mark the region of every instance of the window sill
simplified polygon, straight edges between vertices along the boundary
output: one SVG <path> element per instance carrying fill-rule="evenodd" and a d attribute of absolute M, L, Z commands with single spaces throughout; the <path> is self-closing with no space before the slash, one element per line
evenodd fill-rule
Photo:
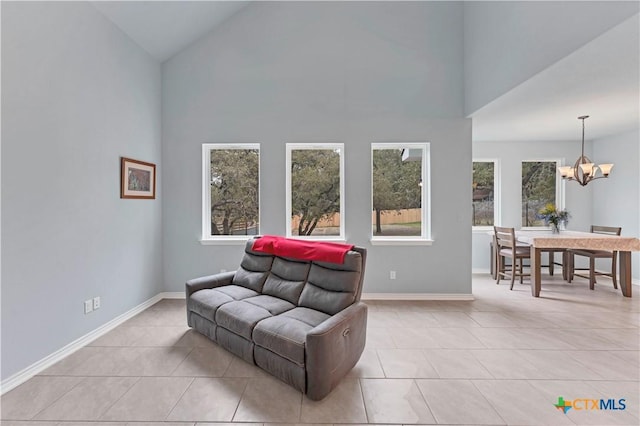
<path fill-rule="evenodd" d="M 494 227 L 492 226 L 473 226 L 472 228 L 472 232 L 475 233 L 483 234 L 489 232 L 489 231 L 492 232 L 494 231 Z"/>
<path fill-rule="evenodd" d="M 250 239 L 257 236 L 253 235 L 251 236 L 245 236 L 233 238 L 207 239 L 200 239 L 199 241 L 201 245 L 244 245 Z M 300 238 L 296 236 L 289 236 L 285 238 L 297 239 L 303 241 L 309 241 L 330 242 L 346 244 L 348 242 L 344 239 L 340 238 L 326 238 L 316 237 Z"/>
<path fill-rule="evenodd" d="M 245 245 L 248 240 L 254 236 L 250 236 L 244 237 L 244 236 L 240 238 L 231 238 L 209 239 L 200 239 L 200 244 L 203 245 Z"/>
<path fill-rule="evenodd" d="M 426 239 L 390 238 L 371 238 L 369 242 L 373 245 L 382 245 L 405 246 L 431 246 L 435 240 L 430 239 Z"/>
<path fill-rule="evenodd" d="M 337 236 L 331 237 L 313 236 L 301 237 L 288 235 L 286 238 L 299 240 L 302 241 L 328 242 L 346 244 L 347 240 L 341 237 Z"/>

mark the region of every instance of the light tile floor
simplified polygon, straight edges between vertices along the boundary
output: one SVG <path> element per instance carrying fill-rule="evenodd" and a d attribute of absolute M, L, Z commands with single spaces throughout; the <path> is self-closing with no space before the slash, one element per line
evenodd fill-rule
<path fill-rule="evenodd" d="M 572 285 L 546 276 L 540 298 L 531 298 L 529 284 L 517 284 L 511 292 L 506 284 L 498 286 L 489 277 L 477 275 L 473 281 L 474 302 L 427 301 L 423 302 L 370 301 L 367 347 L 359 363 L 329 396 L 318 403 L 229 353 L 186 326 L 184 300 L 163 300 L 0 398 L 2 426 L 152 426 L 153 421 L 168 426 L 192 426 L 196 423 L 275 425 L 282 424 L 375 424 L 574 425 L 640 425 L 640 341 L 639 337 L 640 295 L 635 286 L 636 298 L 625 298 L 605 279 L 591 292 L 586 282 L 578 279 Z M 565 399 L 625 399 L 626 410 L 570 410 L 565 414 L 553 407 L 561 395 Z"/>

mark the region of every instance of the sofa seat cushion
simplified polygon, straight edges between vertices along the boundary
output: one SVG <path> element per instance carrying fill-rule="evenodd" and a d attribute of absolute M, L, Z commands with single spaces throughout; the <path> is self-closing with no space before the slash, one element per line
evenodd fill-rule
<path fill-rule="evenodd" d="M 255 327 L 253 331 L 253 341 L 257 345 L 279 355 L 284 358 L 301 366 L 305 366 L 305 346 L 306 336 L 309 331 L 330 317 L 329 315 L 312 309 L 301 307 L 297 307 L 281 314 L 260 321 Z"/>
<path fill-rule="evenodd" d="M 214 320 L 217 309 L 221 306 L 227 303 L 252 297 L 257 296 L 258 293 L 244 287 L 233 285 L 229 285 L 210 289 L 205 289 L 197 291 L 190 296 L 188 309 L 209 320 Z"/>
<path fill-rule="evenodd" d="M 225 304 L 217 310 L 215 318 L 216 323 L 224 328 L 251 341 L 253 330 L 256 324 L 263 320 L 295 308 L 295 306 L 289 302 L 269 295 L 259 295 L 238 301 L 233 301 Z"/>

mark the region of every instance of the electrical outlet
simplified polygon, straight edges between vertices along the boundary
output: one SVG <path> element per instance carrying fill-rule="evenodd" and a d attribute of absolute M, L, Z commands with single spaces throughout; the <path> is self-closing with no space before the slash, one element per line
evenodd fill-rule
<path fill-rule="evenodd" d="M 390 271 L 390 278 L 391 280 L 395 280 L 396 278 L 396 271 L 392 271 L 394 270 Z"/>
<path fill-rule="evenodd" d="M 84 313 L 87 314 L 88 314 L 93 311 L 93 303 L 91 299 L 89 300 L 84 301 Z"/>
<path fill-rule="evenodd" d="M 224 273 L 228 271 L 226 269 L 222 269 L 221 268 L 220 273 Z"/>
<path fill-rule="evenodd" d="M 93 300 L 93 310 L 96 310 L 100 308 L 101 306 L 101 298 L 99 297 L 94 297 Z"/>

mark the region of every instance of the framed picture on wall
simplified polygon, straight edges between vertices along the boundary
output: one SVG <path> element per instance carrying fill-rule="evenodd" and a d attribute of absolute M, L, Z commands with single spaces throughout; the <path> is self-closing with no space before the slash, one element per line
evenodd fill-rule
<path fill-rule="evenodd" d="M 123 157 L 121 157 L 121 182 L 120 197 L 134 199 L 155 199 L 156 187 L 156 165 L 154 164 Z"/>

